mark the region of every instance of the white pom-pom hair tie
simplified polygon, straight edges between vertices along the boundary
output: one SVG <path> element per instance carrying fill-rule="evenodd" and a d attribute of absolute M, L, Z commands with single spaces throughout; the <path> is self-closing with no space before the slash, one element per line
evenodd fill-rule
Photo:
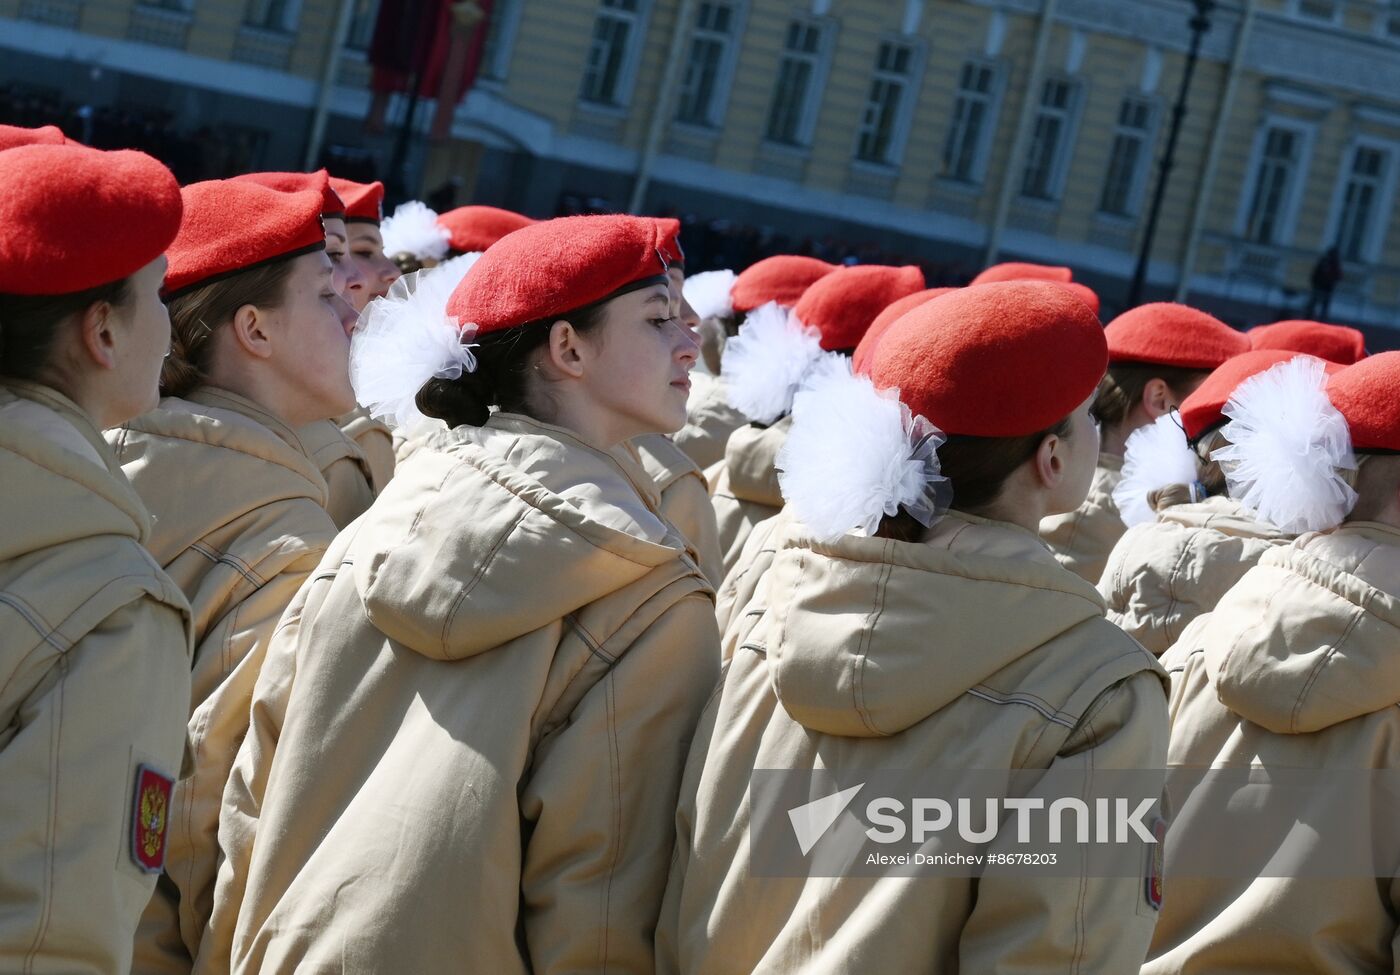
<path fill-rule="evenodd" d="M 1155 513 L 1149 501 L 1149 494 L 1173 484 L 1194 485 L 1200 474 L 1198 457 L 1189 445 L 1177 414 L 1170 412 L 1158 417 L 1155 422 L 1133 432 L 1127 440 L 1121 481 L 1113 491 L 1112 496 L 1124 523 L 1129 527 L 1154 521 Z"/>
<path fill-rule="evenodd" d="M 941 473 L 936 449 L 947 439 L 924 418 L 914 415 L 898 398 L 895 390 L 878 390 L 866 376 L 852 374 L 846 359 L 836 356 L 818 366 L 794 398 L 790 433 L 777 458 L 778 478 L 788 509 L 820 541 L 831 541 L 853 531 L 872 537 L 884 517 L 896 515 L 901 507 L 927 528 L 946 512 L 952 496 L 951 484 Z"/>
<path fill-rule="evenodd" d="M 461 255 L 439 266 L 408 275 L 395 282 L 387 296 L 373 300 L 361 316 L 351 343 L 350 372 L 357 399 L 371 414 L 407 431 L 426 419 L 416 406 L 416 395 L 431 378 L 455 379 L 477 367 L 471 344 L 476 325 L 460 323 L 446 313 L 447 300 L 480 254 Z"/>
<path fill-rule="evenodd" d="M 737 275 L 731 270 L 715 270 L 687 277 L 684 282 L 683 293 L 686 301 L 702 320 L 720 317 L 731 317 L 734 313 L 732 303 L 731 290 Z"/>
<path fill-rule="evenodd" d="M 438 224 L 438 214 L 421 201 L 410 201 L 397 206 L 394 213 L 382 222 L 381 231 L 385 254 L 391 257 L 401 253 L 408 253 L 421 260 L 441 260 L 448 252 L 450 244 L 450 232 Z"/>
<path fill-rule="evenodd" d="M 753 422 L 771 424 L 791 411 L 794 395 L 816 362 L 824 355 L 817 331 L 803 326 L 785 309 L 774 303 L 768 303 L 750 312 L 738 334 L 726 343 L 721 362 L 721 373 L 724 378 L 730 405 Z"/>
<path fill-rule="evenodd" d="M 1339 472 L 1357 467 L 1347 421 L 1327 397 L 1325 364 L 1314 358 L 1301 355 L 1248 379 L 1237 388 L 1223 411 L 1230 421 L 1221 432 L 1230 445 L 1215 450 L 1211 456 L 1222 465 L 1232 497 L 1282 531 L 1293 533 L 1331 529 L 1342 523 L 1355 504 L 1358 496 Z"/>

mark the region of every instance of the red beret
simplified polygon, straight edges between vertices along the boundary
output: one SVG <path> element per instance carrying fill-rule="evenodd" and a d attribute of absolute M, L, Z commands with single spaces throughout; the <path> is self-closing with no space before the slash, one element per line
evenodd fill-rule
<path fill-rule="evenodd" d="M 346 215 L 345 203 L 331 185 L 327 171 L 323 169 L 313 173 L 263 172 L 250 173 L 232 177 L 236 181 L 251 182 L 283 192 L 299 192 L 312 191 L 320 193 L 323 199 L 321 217 L 329 219 L 344 219 Z"/>
<path fill-rule="evenodd" d="M 993 283 L 1011 281 L 1034 280 L 1067 283 L 1072 282 L 1073 274 L 1071 268 L 1019 262 L 1007 262 L 994 265 L 985 269 L 973 279 L 972 284 Z"/>
<path fill-rule="evenodd" d="M 1084 285 L 1076 282 L 1051 282 L 1074 295 L 1084 302 L 1097 317 L 1101 308 L 1100 299 L 1096 292 Z"/>
<path fill-rule="evenodd" d="M 1200 386 L 1182 401 L 1179 410 L 1183 428 L 1189 441 L 1193 443 L 1211 430 L 1225 422 L 1223 409 L 1237 388 L 1246 380 L 1300 354 L 1293 351 L 1271 349 L 1250 351 L 1234 357 L 1213 371 Z M 1325 367 L 1329 373 L 1341 367 L 1328 362 Z"/>
<path fill-rule="evenodd" d="M 1307 353 L 1328 361 L 1348 365 L 1355 363 L 1366 356 L 1364 335 L 1359 330 L 1349 327 L 1304 320 L 1290 320 L 1251 328 L 1247 335 L 1254 349 L 1273 349 Z"/>
<path fill-rule="evenodd" d="M 789 308 L 797 304 L 802 295 L 813 283 L 836 270 L 838 266 L 812 257 L 793 255 L 778 255 L 758 261 L 737 275 L 731 290 L 732 306 L 736 312 L 747 313 L 770 301 Z"/>
<path fill-rule="evenodd" d="M 668 264 L 683 268 L 685 263 L 684 253 L 680 243 L 681 224 L 679 220 L 674 218 L 657 218 L 657 222 L 661 229 L 661 251 Z"/>
<path fill-rule="evenodd" d="M 378 224 L 383 218 L 384 184 L 378 180 L 367 184 L 331 176 L 329 180 L 330 187 L 344 204 L 346 222 L 367 222 Z"/>
<path fill-rule="evenodd" d="M 167 251 L 169 265 L 163 288 L 167 298 L 212 281 L 271 262 L 325 248 L 325 233 L 322 219 L 323 195 L 313 190 L 288 192 L 271 189 L 254 181 L 216 180 L 191 184 L 183 189 L 184 213 L 178 235 Z"/>
<path fill-rule="evenodd" d="M 922 270 L 915 266 L 862 265 L 841 268 L 817 281 L 806 290 L 793 309 L 794 317 L 805 325 L 816 329 L 821 337 L 821 348 L 828 351 L 853 350 L 879 313 L 893 302 L 923 289 L 925 284 Z"/>
<path fill-rule="evenodd" d="M 528 217 L 511 211 L 488 206 L 471 205 L 457 208 L 440 215 L 438 219 L 439 225 L 447 229 L 451 235 L 450 246 L 452 250 L 464 253 L 484 251 L 508 234 L 538 222 Z"/>
<path fill-rule="evenodd" d="M 1250 350 L 1250 340 L 1210 314 L 1181 304 L 1162 302 L 1146 304 L 1130 310 L 1117 317 L 1105 328 L 1111 363 L 1129 362 L 1197 369 L 1214 369 L 1229 359 Z"/>
<path fill-rule="evenodd" d="M 945 287 L 923 290 L 896 300 L 887 306 L 874 320 L 856 347 L 853 357 L 853 369 L 858 372 L 863 370 L 883 334 L 893 323 L 907 312 L 927 301 L 958 289 Z"/>
<path fill-rule="evenodd" d="M 1328 381 L 1327 396 L 1347 421 L 1354 449 L 1363 452 L 1400 452 L 1400 350 L 1375 354 L 1339 370 Z"/>
<path fill-rule="evenodd" d="M 6 125 L 0 125 L 0 151 L 26 145 L 63 145 L 67 140 L 61 130 L 52 125 L 33 128 L 29 128 Z"/>
<path fill-rule="evenodd" d="M 479 336 L 540 320 L 554 318 L 653 283 L 665 284 L 665 265 L 661 254 L 662 228 L 656 219 L 621 215 L 597 215 L 559 218 L 532 224 L 506 236 L 489 248 L 463 278 L 448 301 L 447 312 L 461 322 L 475 324 Z"/>
<path fill-rule="evenodd" d="M 1090 397 L 1107 369 L 1108 355 L 1103 328 L 1081 300 L 1046 282 L 1018 281 L 960 289 L 914 308 L 891 325 L 879 342 L 866 371 L 878 388 L 897 387 L 901 401 L 946 433 L 987 437 L 1024 437 L 1054 426 Z"/>
<path fill-rule="evenodd" d="M 78 145 L 36 144 L 0 151 L 0 185 L 7 187 L 0 204 L 0 293 L 40 296 L 71 294 L 121 280 L 158 258 L 169 246 L 181 224 L 182 202 L 175 176 L 154 158 L 137 151 L 101 151 Z"/>

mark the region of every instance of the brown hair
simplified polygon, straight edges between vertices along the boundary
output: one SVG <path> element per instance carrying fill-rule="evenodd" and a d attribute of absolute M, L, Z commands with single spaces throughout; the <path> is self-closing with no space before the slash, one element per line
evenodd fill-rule
<path fill-rule="evenodd" d="M 1050 436 L 1067 438 L 1072 428 L 1071 419 L 1066 417 L 1053 426 L 1029 436 L 1003 438 L 951 435 L 937 450 L 941 471 L 948 479 L 952 488 L 951 508 L 972 513 L 995 501 L 1011 475 L 1035 455 L 1044 440 Z M 885 517 L 876 536 L 901 541 L 915 541 L 921 538 L 926 529 L 902 508 L 896 515 Z"/>
<path fill-rule="evenodd" d="M 285 288 L 296 260 L 292 257 L 262 265 L 201 286 L 167 300 L 172 332 L 171 351 L 164 364 L 160 378 L 161 394 L 168 396 L 184 396 L 206 381 L 212 353 L 211 338 L 216 330 L 231 321 L 238 310 L 247 305 L 268 308 L 279 307 L 285 298 Z"/>
<path fill-rule="evenodd" d="M 555 321 L 568 320 L 579 334 L 589 334 L 606 321 L 605 301 L 578 310 L 491 333 L 477 340 L 473 352 L 477 361 L 476 369 L 455 379 L 430 379 L 418 392 L 415 403 L 424 415 L 443 420 L 449 427 L 485 425 L 493 407 L 547 421 L 540 404 L 530 402 L 528 376 L 532 369 L 534 352 L 545 345 Z"/>
<path fill-rule="evenodd" d="M 106 302 L 114 306 L 122 306 L 130 297 L 129 278 L 123 279 L 83 291 L 57 296 L 35 296 L 0 294 L 0 375 L 15 379 L 36 381 L 52 363 L 51 359 L 61 325 L 73 316 L 81 314 L 96 303 Z"/>
<path fill-rule="evenodd" d="M 1092 408 L 1100 423 L 1107 427 L 1117 427 L 1126 420 L 1134 407 L 1140 402 L 1147 385 L 1153 379 L 1161 379 L 1178 399 L 1184 399 L 1211 371 L 1207 370 L 1129 362 L 1111 364 L 1098 389 Z"/>

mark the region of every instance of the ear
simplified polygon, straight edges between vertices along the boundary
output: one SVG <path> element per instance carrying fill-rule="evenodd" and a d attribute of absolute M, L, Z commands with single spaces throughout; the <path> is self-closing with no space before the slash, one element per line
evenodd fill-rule
<path fill-rule="evenodd" d="M 234 340 L 245 353 L 255 358 L 268 359 L 273 356 L 273 338 L 270 327 L 270 320 L 267 312 L 249 303 L 237 309 L 230 324 L 229 331 Z"/>
<path fill-rule="evenodd" d="M 569 321 L 560 319 L 552 325 L 546 345 L 546 361 L 560 376 L 576 379 L 581 378 L 583 374 L 588 352 L 581 336 Z"/>
<path fill-rule="evenodd" d="M 100 368 L 109 370 L 115 368 L 117 361 L 117 352 L 116 348 L 118 341 L 114 325 L 114 311 L 110 302 L 100 301 L 88 306 L 81 314 L 79 325 L 82 348 L 88 359 Z"/>
<path fill-rule="evenodd" d="M 1034 475 L 1039 484 L 1048 489 L 1056 488 L 1064 478 L 1067 464 L 1065 453 L 1068 446 L 1066 439 L 1052 433 L 1043 438 L 1031 459 L 1031 467 Z"/>
<path fill-rule="evenodd" d="M 1166 382 L 1159 378 L 1153 378 L 1147 382 L 1143 391 L 1141 405 L 1150 420 L 1154 421 L 1159 417 L 1167 413 L 1174 407 L 1178 405 L 1174 395 Z"/>

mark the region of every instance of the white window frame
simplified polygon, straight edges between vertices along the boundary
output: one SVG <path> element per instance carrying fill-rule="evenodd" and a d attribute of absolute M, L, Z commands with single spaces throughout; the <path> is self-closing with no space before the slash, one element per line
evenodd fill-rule
<path fill-rule="evenodd" d="M 953 100 L 953 111 L 939 151 L 940 177 L 952 183 L 967 186 L 981 186 L 985 181 L 1004 94 L 1006 73 L 1001 62 L 979 57 L 969 57 L 958 67 L 958 81 Z M 985 93 L 986 105 L 983 124 L 973 151 L 969 176 L 964 179 L 954 174 L 948 167 L 947 155 L 954 128 L 958 124 L 957 108 L 965 93 L 961 83 L 962 75 L 970 65 L 988 71 L 991 76 L 989 90 Z"/>
<path fill-rule="evenodd" d="M 489 52 L 489 58 L 483 62 L 480 80 L 488 84 L 505 82 L 518 35 L 525 0 L 494 0 L 491 17 L 498 18 L 494 45 Z"/>
<path fill-rule="evenodd" d="M 254 7 L 269 5 L 276 0 L 245 0 L 244 9 L 244 26 L 259 30 L 288 35 L 295 35 L 299 29 L 302 12 L 302 0 L 288 0 L 282 20 L 282 27 L 269 27 L 264 21 L 255 21 L 252 16 Z"/>
<path fill-rule="evenodd" d="M 1103 210 L 1104 192 L 1100 193 L 1096 212 L 1104 216 L 1121 219 L 1134 219 L 1140 216 L 1150 173 L 1155 163 L 1155 153 L 1160 113 L 1158 100 L 1139 91 L 1131 91 L 1123 95 L 1119 102 L 1118 120 L 1114 125 L 1107 163 L 1111 165 L 1113 157 L 1113 147 L 1120 135 L 1141 136 L 1142 152 L 1128 192 L 1125 212 Z M 1145 126 L 1139 129 L 1124 126 L 1121 122 L 1123 104 L 1130 100 L 1146 105 L 1147 115 Z M 1103 190 L 1107 190 L 1108 168 L 1104 171 Z"/>
<path fill-rule="evenodd" d="M 1062 110 L 1064 114 L 1063 135 L 1057 147 L 1050 174 L 1048 197 L 1033 196 L 1025 193 L 1025 179 L 1030 163 L 1030 150 L 1033 146 L 1034 133 L 1030 134 L 1032 141 L 1027 147 L 1027 157 L 1021 161 L 1020 172 L 1017 176 L 1019 198 L 1039 204 L 1057 203 L 1062 200 L 1077 140 L 1077 130 L 1085 98 L 1083 84 L 1076 78 L 1060 75 L 1050 75 L 1045 78 L 1037 95 L 1037 106 L 1032 122 L 1033 126 L 1044 111 L 1044 94 L 1046 85 L 1053 82 L 1067 85 L 1069 89 L 1068 105 Z"/>
<path fill-rule="evenodd" d="M 1329 24 L 1336 25 L 1342 22 L 1345 0 L 1291 0 L 1288 11 L 1293 17 L 1306 22 L 1316 24 Z M 1330 3 L 1332 8 L 1330 19 L 1312 14 L 1307 12 L 1309 3 Z"/>
<path fill-rule="evenodd" d="M 1330 246 L 1341 243 L 1338 239 L 1345 208 L 1346 188 L 1350 181 L 1357 152 L 1364 149 L 1380 152 L 1386 157 L 1385 167 L 1380 179 L 1373 217 L 1362 245 L 1361 263 L 1376 264 L 1381 260 L 1394 204 L 1398 170 L 1400 170 L 1400 142 L 1356 134 L 1350 141 L 1344 154 L 1336 183 L 1324 244 Z M 1343 260 L 1350 260 L 1344 253 Z"/>
<path fill-rule="evenodd" d="M 367 53 L 373 41 L 373 36 L 379 13 L 383 0 L 362 0 L 367 4 L 368 22 L 368 31 L 363 45 L 356 43 L 357 39 L 354 37 L 355 29 L 358 24 L 358 19 L 353 13 L 349 31 L 347 33 L 344 48 L 348 51 Z"/>
<path fill-rule="evenodd" d="M 636 0 L 636 9 L 631 11 L 608 6 L 608 0 L 599 0 L 595 15 L 588 34 L 588 43 L 583 76 L 580 83 L 579 102 L 593 110 L 622 113 L 630 106 L 637 73 L 646 36 L 652 0 Z M 584 92 L 589 70 L 587 60 L 591 54 L 593 41 L 599 20 L 605 17 L 628 21 L 630 26 L 627 48 L 623 56 L 616 82 L 616 99 L 610 102 L 595 101 L 586 97 Z"/>
<path fill-rule="evenodd" d="M 763 117 L 763 143 L 787 150 L 808 151 L 811 147 L 822 103 L 833 50 L 835 46 L 836 25 L 831 21 L 816 16 L 794 15 L 783 26 L 782 43 L 765 113 Z M 809 53 L 800 53 L 794 56 L 809 58 L 812 65 L 811 82 L 805 94 L 798 121 L 796 137 L 793 142 L 776 141 L 768 136 L 783 64 L 790 55 L 786 47 L 786 37 L 792 25 L 798 23 L 817 29 L 818 35 L 817 51 Z"/>
<path fill-rule="evenodd" d="M 1400 43 L 1400 0 L 1377 0 L 1378 6 L 1375 14 L 1374 25 L 1374 33 L 1380 39 L 1394 43 Z"/>
<path fill-rule="evenodd" d="M 915 107 L 922 87 L 923 47 L 918 40 L 907 35 L 891 35 L 879 38 L 876 49 L 875 62 L 867 83 L 866 95 L 856 129 L 852 157 L 859 165 L 886 169 L 901 166 Z M 877 82 L 900 84 L 903 90 L 894 114 L 889 144 L 884 159 L 867 158 L 860 155 L 860 144 L 868 125 L 868 116 L 872 106 L 870 98 Z M 908 50 L 908 68 L 903 75 L 879 68 L 880 55 L 887 46 Z"/>
<path fill-rule="evenodd" d="M 683 90 L 686 76 L 690 71 L 694 42 L 701 33 L 724 44 L 708 110 L 708 118 L 703 122 L 679 118 L 680 102 L 678 95 L 675 121 L 680 126 L 712 131 L 722 130 L 727 113 L 734 76 L 737 69 L 738 55 L 744 37 L 748 8 L 747 0 L 713 0 L 726 4 L 731 10 L 731 24 L 728 36 L 709 31 L 702 32 L 698 26 L 700 8 L 706 0 L 701 0 L 696 7 L 696 23 L 692 27 L 685 50 L 686 61 L 681 78 Z"/>
<path fill-rule="evenodd" d="M 1287 191 L 1278 223 L 1279 230 L 1276 239 L 1268 245 L 1249 240 L 1253 246 L 1289 247 L 1294 239 L 1300 209 L 1310 170 L 1316 126 L 1305 121 L 1282 115 L 1266 114 L 1257 127 L 1246 173 L 1236 221 L 1235 235 L 1241 240 L 1246 240 L 1251 204 L 1257 188 L 1257 182 L 1269 130 L 1275 128 L 1292 130 L 1300 141 L 1297 167 Z"/>

